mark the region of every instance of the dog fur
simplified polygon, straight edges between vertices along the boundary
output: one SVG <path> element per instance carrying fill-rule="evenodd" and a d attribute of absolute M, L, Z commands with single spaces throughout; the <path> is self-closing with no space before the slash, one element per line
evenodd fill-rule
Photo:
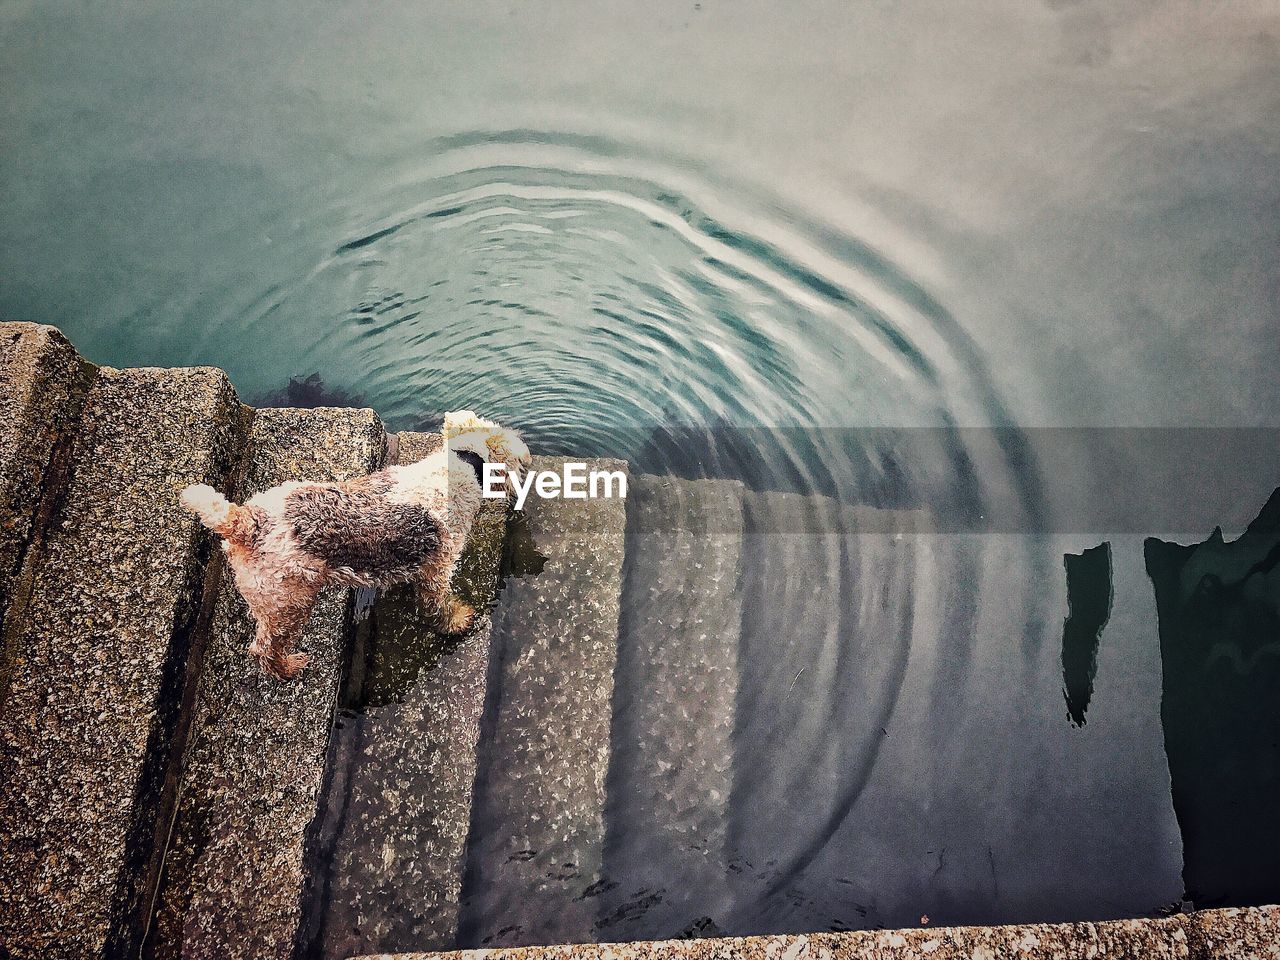
<path fill-rule="evenodd" d="M 322 588 L 331 584 L 353 587 L 387 587 L 398 583 L 415 582 L 420 602 L 442 633 L 459 633 L 469 628 L 476 611 L 449 593 L 450 582 L 482 500 L 480 476 L 483 462 L 503 462 L 509 477 L 518 476 L 530 463 L 530 453 L 517 433 L 465 410 L 446 414 L 443 446 L 417 463 L 391 467 L 345 482 L 288 482 L 265 491 L 238 506 L 206 484 L 187 486 L 180 503 L 220 538 L 237 586 L 257 624 L 256 637 L 249 649 L 266 673 L 281 679 L 296 677 L 309 659 L 295 648 Z"/>

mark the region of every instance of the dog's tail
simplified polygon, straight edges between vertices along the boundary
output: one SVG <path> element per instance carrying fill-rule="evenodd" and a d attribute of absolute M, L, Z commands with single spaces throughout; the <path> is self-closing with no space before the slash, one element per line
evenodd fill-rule
<path fill-rule="evenodd" d="M 196 515 L 208 529 L 235 544 L 251 547 L 257 539 L 258 525 L 256 508 L 231 503 L 222 494 L 205 484 L 194 484 L 184 489 L 180 496 L 180 503 L 187 510 Z"/>

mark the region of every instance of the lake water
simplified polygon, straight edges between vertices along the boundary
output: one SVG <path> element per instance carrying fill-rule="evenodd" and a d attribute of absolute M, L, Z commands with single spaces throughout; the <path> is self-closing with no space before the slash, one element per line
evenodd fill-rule
<path fill-rule="evenodd" d="M 930 516 L 938 534 L 907 541 L 828 528 L 787 536 L 763 499 L 752 509 L 758 559 L 744 571 L 729 837 L 734 875 L 678 909 L 659 899 L 619 816 L 609 850 L 623 882 L 582 939 L 893 925 L 1145 915 L 1173 905 L 1280 899 L 1280 848 L 1257 803 L 1280 775 L 1277 660 L 1268 638 L 1280 600 L 1263 540 L 1170 561 L 1143 537 L 1201 544 L 1217 524 L 1238 537 L 1280 483 L 1280 8 L 1260 0 L 984 0 L 980 2 L 580 2 L 82 3 L 11 0 L 1 8 L 0 309 L 7 318 L 57 323 L 91 360 L 122 366 L 210 363 L 227 369 L 246 401 L 280 399 L 291 377 L 319 376 L 322 396 L 373 406 L 394 429 L 431 426 L 444 410 L 470 406 L 522 429 L 537 452 L 627 457 L 638 474 L 743 479 L 751 490 Z M 1109 540 L 1109 576 L 1077 586 L 1102 629 L 1078 621 L 1064 679 L 1065 554 L 1076 554 Z M 623 632 L 654 592 L 639 549 L 628 567 Z M 1189 677 L 1229 667 L 1198 702 Z M 1078 697 L 1086 674 L 1091 698 L 1081 726 Z M 621 697 L 645 682 L 620 671 Z"/>

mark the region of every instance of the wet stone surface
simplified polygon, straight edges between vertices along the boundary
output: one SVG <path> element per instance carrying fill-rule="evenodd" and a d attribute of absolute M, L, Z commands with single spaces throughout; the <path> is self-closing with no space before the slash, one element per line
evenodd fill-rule
<path fill-rule="evenodd" d="M 395 960 L 425 960 L 428 956 L 453 960 L 484 957 L 488 960 L 1007 960 L 1077 960 L 1275 960 L 1280 957 L 1280 908 L 1272 906 L 1240 910 L 1208 910 L 1191 916 L 1084 923 L 921 929 L 715 939 L 558 946 L 429 954 L 399 954 Z M 377 960 L 391 960 L 391 955 L 378 955 Z"/>
<path fill-rule="evenodd" d="M 539 576 L 508 580 L 494 615 L 494 658 L 490 698 L 482 726 L 481 753 L 464 889 L 461 942 L 490 945 L 564 940 L 593 922 L 601 879 L 604 830 L 603 814 L 625 533 L 624 499 L 532 499 L 526 506 L 527 530 L 546 561 Z M 561 460 L 535 456 L 534 469 L 560 471 Z M 626 470 L 622 461 L 590 461 L 588 469 Z"/>
<path fill-rule="evenodd" d="M 33 525 L 48 476 L 56 470 L 52 461 L 59 446 L 68 446 L 93 369 L 55 327 L 27 323 L 0 323 L 0 637 L 5 637 L 4 626 L 19 570 L 33 534 Z M 0 705 L 4 699 L 6 668 L 12 650 L 0 646 Z"/>
<path fill-rule="evenodd" d="M 896 513 L 785 492 L 749 491 L 746 496 L 740 658 L 748 665 L 738 683 L 734 742 L 734 778 L 728 838 L 735 902 L 731 916 L 713 918 L 722 928 L 758 932 L 777 919 L 762 920 L 762 904 L 768 904 L 826 845 L 831 814 L 856 799 L 881 746 L 909 655 L 915 543 L 888 531 L 921 529 L 926 520 L 912 512 Z M 847 694 L 832 700 L 833 689 Z"/>
<path fill-rule="evenodd" d="M 171 748 L 179 733 L 185 678 L 183 666 L 192 650 L 208 547 L 194 519 L 179 508 L 178 492 L 190 482 L 223 483 L 242 447 L 247 415 L 222 372 L 208 369 L 118 371 L 103 367 L 89 388 L 63 501 L 50 529 L 28 607 L 17 633 L 10 690 L 0 723 L 0 940 L 13 957 L 75 957 L 136 950 L 147 893 L 154 879 L 157 824 L 165 824 L 171 798 L 165 780 Z"/>
<path fill-rule="evenodd" d="M 724 919 L 728 859 L 726 847 L 742 603 L 740 588 L 744 524 L 742 483 L 736 481 L 635 476 L 628 501 L 627 561 L 620 631 L 606 819 L 605 877 L 611 889 L 602 892 L 596 927 L 599 939 L 634 939 L 638 930 L 660 930 L 675 937 L 704 917 Z"/>
<path fill-rule="evenodd" d="M 312 656 L 310 665 L 296 681 L 279 681 L 263 675 L 246 651 L 254 632 L 253 622 L 227 571 L 220 582 L 196 705 L 177 818 L 170 844 L 150 944 L 155 957 L 280 958 L 292 956 L 307 892 L 304 859 L 316 830 L 333 716 L 347 656 L 349 591 L 334 587 L 322 593 L 300 647 Z M 257 412 L 251 432 L 249 461 L 236 501 L 288 479 L 331 480 L 360 476 L 382 464 L 386 439 L 380 422 L 370 410 L 321 408 L 312 410 L 268 409 Z"/>
<path fill-rule="evenodd" d="M 327 817 L 334 833 L 326 881 L 320 911 L 322 956 L 336 960 L 369 951 L 428 947 L 442 950 L 456 945 L 463 860 L 470 818 L 480 720 L 485 698 L 491 623 L 487 612 L 493 601 L 509 513 L 505 501 L 485 501 L 477 517 L 452 588 L 482 615 L 464 636 L 444 636 L 436 632 L 418 606 L 412 587 L 398 588 L 376 602 L 369 619 L 363 671 L 357 668 L 335 748 L 334 790 Z M 439 445 L 438 434 L 401 434 L 397 436 L 398 462 L 414 462 Z"/>

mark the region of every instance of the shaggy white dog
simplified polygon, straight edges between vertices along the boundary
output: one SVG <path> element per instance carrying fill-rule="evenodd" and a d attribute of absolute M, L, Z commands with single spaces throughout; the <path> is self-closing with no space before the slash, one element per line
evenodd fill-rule
<path fill-rule="evenodd" d="M 238 588 L 257 624 L 257 635 L 249 650 L 266 672 L 279 678 L 295 677 L 309 660 L 295 648 L 322 588 L 329 584 L 375 587 L 416 582 L 420 601 L 442 632 L 459 633 L 469 626 L 476 612 L 449 593 L 450 581 L 482 500 L 481 474 L 485 461 L 504 464 L 509 484 L 531 463 L 529 450 L 516 432 L 466 410 L 445 414 L 444 445 L 419 462 L 391 467 L 345 482 L 288 482 L 265 491 L 238 506 L 208 485 L 193 485 L 182 491 L 180 503 L 220 537 Z"/>

